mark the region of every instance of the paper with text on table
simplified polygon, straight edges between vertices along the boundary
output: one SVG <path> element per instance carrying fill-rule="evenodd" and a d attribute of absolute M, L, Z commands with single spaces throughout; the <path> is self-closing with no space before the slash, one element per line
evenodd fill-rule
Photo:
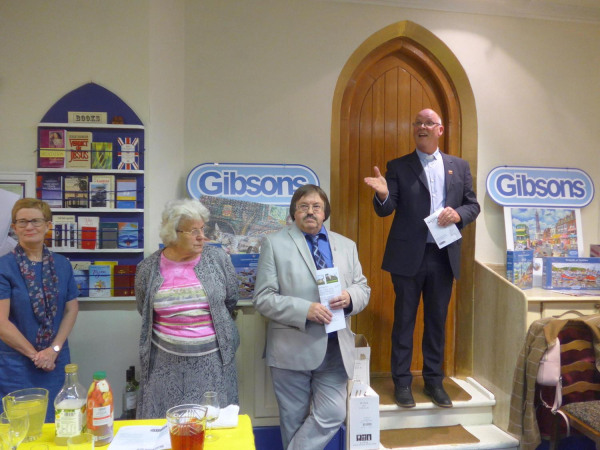
<path fill-rule="evenodd" d="M 330 300 L 341 295 L 342 293 L 341 284 L 339 280 L 339 272 L 337 267 L 322 269 L 316 271 L 317 284 L 321 303 L 330 310 L 333 316 L 330 323 L 325 325 L 326 332 L 329 333 L 346 328 L 346 323 L 343 309 L 333 310 L 330 309 L 329 304 Z"/>
<path fill-rule="evenodd" d="M 443 248 L 452 243 L 458 240 L 462 237 L 456 225 L 453 224 L 443 227 L 438 224 L 438 216 L 444 209 L 440 209 L 424 219 L 425 222 L 435 241 L 439 248 Z"/>
<path fill-rule="evenodd" d="M 169 431 L 166 425 L 162 426 L 146 425 L 139 425 L 137 426 L 124 426 L 119 429 L 112 442 L 107 448 L 107 450 L 163 450 L 170 449 L 171 445 Z"/>

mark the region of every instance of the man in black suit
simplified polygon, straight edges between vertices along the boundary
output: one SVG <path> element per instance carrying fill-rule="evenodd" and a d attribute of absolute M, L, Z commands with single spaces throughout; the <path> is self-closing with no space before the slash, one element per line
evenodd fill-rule
<path fill-rule="evenodd" d="M 374 204 L 375 212 L 382 217 L 395 213 L 388 239 L 381 269 L 391 272 L 396 297 L 392 338 L 391 369 L 395 387 L 395 400 L 401 407 L 415 407 L 411 389 L 412 378 L 410 367 L 412 358 L 413 332 L 421 293 L 424 301 L 423 365 L 424 393 L 432 398 L 434 403 L 442 407 L 452 407 L 452 402 L 442 386 L 446 318 L 454 278 L 458 279 L 460 275 L 460 259 L 461 239 L 441 249 L 436 244 L 424 221 L 426 217 L 441 209 L 437 222 L 442 227 L 454 224 L 460 229 L 477 219 L 480 209 L 472 185 L 472 177 L 468 163 L 460 158 L 441 153 L 437 145 L 444 130 L 441 119 L 437 113 L 429 108 L 418 113 L 413 124 L 413 134 L 416 144 L 416 151 L 388 162 L 385 179 L 376 166 L 374 177 L 365 178 L 365 183 L 375 190 Z"/>

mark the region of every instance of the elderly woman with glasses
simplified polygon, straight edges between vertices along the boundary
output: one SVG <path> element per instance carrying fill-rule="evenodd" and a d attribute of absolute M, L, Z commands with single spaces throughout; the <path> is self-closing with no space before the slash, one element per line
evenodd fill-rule
<path fill-rule="evenodd" d="M 140 345 L 141 379 L 137 413 L 137 419 L 164 418 L 168 409 L 176 405 L 193 403 L 201 404 L 204 392 L 216 390 L 221 407 L 238 403 L 237 377 L 235 361 L 235 353 L 239 345 L 239 334 L 231 314 L 237 303 L 238 287 L 236 275 L 229 256 L 219 248 L 205 244 L 204 228 L 209 219 L 209 211 L 197 200 L 186 199 L 170 202 L 163 211 L 160 235 L 165 247 L 151 255 L 138 265 L 135 282 L 137 306 L 142 318 Z"/>
<path fill-rule="evenodd" d="M 12 227 L 18 239 L 18 245 L 9 253 L 0 258 L 0 398 L 15 390 L 34 387 L 48 389 L 50 398 L 45 422 L 54 422 L 54 410 L 52 402 L 63 385 L 65 365 L 71 363 L 67 339 L 74 325 L 78 312 L 78 290 L 69 261 L 61 255 L 50 252 L 44 244 L 45 235 L 51 226 L 51 212 L 48 204 L 38 199 L 27 198 L 16 201 L 12 210 Z"/>

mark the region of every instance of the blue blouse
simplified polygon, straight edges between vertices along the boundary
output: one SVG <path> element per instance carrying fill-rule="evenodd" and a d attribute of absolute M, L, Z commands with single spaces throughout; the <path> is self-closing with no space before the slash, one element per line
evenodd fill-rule
<path fill-rule="evenodd" d="M 56 361 L 56 368 L 49 372 L 37 368 L 27 357 L 0 340 L 0 398 L 15 390 L 31 387 L 41 387 L 49 390 L 49 400 L 46 421 L 53 421 L 54 415 L 53 401 L 64 381 L 64 366 L 70 362 L 70 355 L 67 341 L 66 340 Z M 10 299 L 9 319 L 28 341 L 34 346 L 38 329 L 40 325 L 33 312 L 30 299 L 25 282 L 21 274 L 13 252 L 0 257 L 0 299 Z M 63 319 L 66 303 L 78 297 L 79 293 L 70 263 L 64 256 L 53 253 L 55 269 L 59 282 L 57 312 L 52 325 L 56 333 Z M 32 265 L 40 284 L 42 283 L 42 263 Z"/>

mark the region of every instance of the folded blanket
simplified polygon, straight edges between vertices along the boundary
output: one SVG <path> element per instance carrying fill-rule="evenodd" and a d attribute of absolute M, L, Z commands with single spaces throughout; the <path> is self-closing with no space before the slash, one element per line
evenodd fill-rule
<path fill-rule="evenodd" d="M 227 428 L 233 428 L 237 427 L 238 423 L 239 405 L 230 405 L 220 410 L 219 416 L 215 422 L 208 424 L 208 428 L 212 429 Z"/>

